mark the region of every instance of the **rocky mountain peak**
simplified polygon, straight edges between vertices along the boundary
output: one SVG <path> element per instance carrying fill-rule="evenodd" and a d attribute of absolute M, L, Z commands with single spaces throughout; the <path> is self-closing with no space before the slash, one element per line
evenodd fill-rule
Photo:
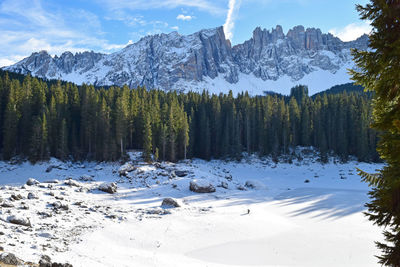
<path fill-rule="evenodd" d="M 300 81 L 306 76 L 316 71 L 322 71 L 331 75 L 353 63 L 350 53 L 350 48 L 367 49 L 368 45 L 368 36 L 364 35 L 354 41 L 344 42 L 329 33 L 324 35 L 319 28 L 305 28 L 301 25 L 293 27 L 284 35 L 283 28 L 279 25 L 270 30 L 262 29 L 258 27 L 254 30 L 251 38 L 243 43 L 232 47 L 230 41 L 226 39 L 222 26 L 217 28 L 207 29 L 188 35 L 181 35 L 177 32 L 147 36 L 115 53 L 105 54 L 90 52 L 75 53 L 65 52 L 58 57 L 53 58 L 45 51 L 38 52 L 11 66 L 4 68 L 7 70 L 52 79 L 62 79 L 78 83 L 92 83 L 96 85 L 122 85 L 126 84 L 131 87 L 143 86 L 168 90 L 175 89 L 198 88 L 214 81 L 218 80 L 219 87 L 231 87 L 231 85 L 240 84 L 241 77 L 246 77 L 250 86 L 272 82 L 285 78 L 295 83 Z M 241 90 L 249 90 L 252 88 L 244 88 Z"/>

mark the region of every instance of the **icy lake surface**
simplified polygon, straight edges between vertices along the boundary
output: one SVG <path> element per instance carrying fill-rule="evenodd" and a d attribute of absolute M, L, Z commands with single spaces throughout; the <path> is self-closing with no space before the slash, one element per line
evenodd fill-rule
<path fill-rule="evenodd" d="M 374 255 L 378 253 L 373 241 L 381 240 L 381 230 L 368 221 L 363 213 L 369 187 L 361 182 L 355 167 L 372 172 L 383 165 L 354 162 L 340 163 L 332 159 L 326 164 L 322 164 L 311 156 L 288 163 L 275 163 L 271 160 L 250 156 L 239 162 L 215 160 L 209 162 L 197 159 L 176 163 L 147 164 L 139 160 L 139 153 L 131 153 L 132 162 L 122 167 L 117 163 L 65 163 L 54 159 L 38 164 L 0 162 L 0 202 L 10 204 L 14 207 L 0 207 L 0 245 L 5 251 L 14 253 L 23 260 L 37 262 L 43 254 L 50 256 L 53 260 L 70 263 L 74 266 L 378 266 Z M 194 179 L 209 182 L 217 190 L 213 193 L 196 193 L 189 190 L 189 183 Z M 118 187 L 116 194 L 105 193 L 97 189 L 105 182 L 116 182 Z M 181 206 L 176 208 L 161 207 L 162 200 L 167 197 L 175 199 Z M 29 220 L 30 226 L 10 224 L 10 215 Z M 29 186 L 25 184 L 29 177 L 39 180 L 39 184 Z M 12 195 L 22 195 L 20 200 L 10 199 Z"/>

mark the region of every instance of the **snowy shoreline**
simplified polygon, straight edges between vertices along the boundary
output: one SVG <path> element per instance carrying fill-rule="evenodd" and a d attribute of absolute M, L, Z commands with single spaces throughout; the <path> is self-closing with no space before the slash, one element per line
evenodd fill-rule
<path fill-rule="evenodd" d="M 336 164 L 332 160 L 324 165 L 311 156 L 289 164 L 251 156 L 241 162 L 214 160 L 209 162 L 197 159 L 175 163 L 159 163 L 147 164 L 139 160 L 139 153 L 132 153 L 129 171 L 120 176 L 121 170 L 129 166 L 116 163 L 65 163 L 54 159 L 34 165 L 27 162 L 15 165 L 0 161 L 0 203 L 11 203 L 13 207 L 0 207 L 0 246 L 7 252 L 14 253 L 25 261 L 38 262 L 42 255 L 47 255 L 57 262 L 68 262 L 75 266 L 267 266 L 377 266 L 374 254 L 379 253 L 372 242 L 381 239 L 380 229 L 372 225 L 362 214 L 369 189 L 356 174 L 355 167 L 372 172 L 383 165 L 355 162 Z M 190 191 L 190 182 L 195 179 L 209 183 L 215 187 L 215 193 L 198 193 Z M 114 195 L 97 190 L 104 182 L 116 182 L 119 187 Z M 10 223 L 10 215 L 29 219 L 31 226 L 23 226 Z M 161 207 L 163 198 L 174 198 L 181 207 Z M 24 184 L 31 176 L 41 183 L 29 186 Z M 21 195 L 22 199 L 12 201 L 13 196 Z"/>

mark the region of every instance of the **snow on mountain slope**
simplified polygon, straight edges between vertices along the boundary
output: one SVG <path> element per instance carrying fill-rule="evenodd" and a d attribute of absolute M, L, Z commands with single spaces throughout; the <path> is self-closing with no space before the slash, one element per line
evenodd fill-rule
<path fill-rule="evenodd" d="M 263 94 L 265 91 L 270 92 L 275 92 L 286 95 L 290 95 L 290 89 L 296 85 L 307 85 L 309 89 L 309 94 L 312 95 L 332 87 L 338 84 L 342 84 L 352 82 L 348 73 L 348 69 L 354 66 L 350 63 L 344 65 L 334 73 L 327 70 L 321 70 L 321 69 L 314 71 L 295 82 L 287 75 L 281 77 L 277 80 L 264 80 L 257 78 L 252 74 L 246 74 L 240 73 L 238 83 L 228 83 L 221 77 L 217 77 L 213 79 L 206 77 L 200 82 L 194 82 L 178 81 L 175 85 L 174 89 L 181 90 L 202 92 L 203 90 L 207 90 L 211 93 L 219 94 L 220 92 L 227 93 L 231 90 L 235 95 L 244 91 L 248 91 L 250 95 L 256 95 Z"/>
<path fill-rule="evenodd" d="M 67 51 L 59 57 L 52 57 L 45 51 L 35 53 L 19 62 L 3 69 L 50 79 L 60 79 L 77 83 L 90 83 L 100 86 L 113 85 L 134 87 L 143 86 L 168 90 L 194 90 L 207 89 L 214 92 L 225 92 L 232 88 L 235 92 L 247 90 L 253 94 L 261 94 L 266 90 L 273 90 L 280 93 L 288 92 L 291 87 L 300 83 L 309 85 L 311 92 L 319 92 L 334 85 L 349 82 L 349 76 L 344 74 L 346 67 L 353 67 L 353 62 L 350 53 L 350 48 L 367 49 L 369 36 L 363 36 L 354 41 L 344 42 L 330 34 L 323 34 L 319 29 L 296 26 L 285 35 L 281 27 L 278 26 L 270 31 L 256 28 L 251 39 L 232 47 L 230 41 L 226 40 L 222 27 L 204 30 L 185 36 L 176 32 L 147 36 L 117 52 L 108 55 L 91 52 L 73 54 Z"/>

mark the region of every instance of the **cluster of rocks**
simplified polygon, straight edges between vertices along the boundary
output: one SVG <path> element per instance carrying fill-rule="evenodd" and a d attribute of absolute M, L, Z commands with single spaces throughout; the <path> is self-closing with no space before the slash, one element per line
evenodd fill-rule
<path fill-rule="evenodd" d="M 97 190 L 114 195 L 117 191 L 117 184 L 113 183 L 79 182 L 71 178 L 63 181 L 53 180 L 42 183 L 33 178 L 29 178 L 23 186 L 0 186 L 0 231 L 0 252 L 8 248 L 21 247 L 46 250 L 51 249 L 58 252 L 68 251 L 69 244 L 80 240 L 79 236 L 88 231 L 100 227 L 103 220 L 126 220 L 125 214 L 131 211 L 117 207 L 110 207 L 82 194 Z M 0 263 L 16 262 L 13 254 L 6 253 L 0 259 Z M 42 259 L 40 266 L 71 266 L 64 264 L 56 263 Z M 76 220 L 84 223 L 76 224 Z"/>
<path fill-rule="evenodd" d="M 194 192 L 199 193 L 212 193 L 216 191 L 215 187 L 208 181 L 204 179 L 195 179 L 191 181 L 190 180 L 190 184 L 189 189 Z"/>
<path fill-rule="evenodd" d="M 31 263 L 29 262 L 25 262 L 14 254 L 12 253 L 8 253 L 4 252 L 0 254 L 0 266 L 2 266 L 1 263 L 13 266 L 28 266 L 49 267 L 73 267 L 71 264 L 67 263 L 62 263 L 52 262 L 51 258 L 49 256 L 45 255 L 42 256 L 38 264 Z"/>
<path fill-rule="evenodd" d="M 74 267 L 71 264 L 67 263 L 62 263 L 52 262 L 51 258 L 49 256 L 45 255 L 43 255 L 40 260 L 39 263 L 39 267 Z"/>
<path fill-rule="evenodd" d="M 99 190 L 110 194 L 113 194 L 117 192 L 117 184 L 113 182 L 111 183 L 105 183 L 101 184 L 98 188 Z"/>
<path fill-rule="evenodd" d="M 118 173 L 121 178 L 118 182 L 126 182 L 133 183 L 137 182 L 147 187 L 151 187 L 152 184 L 164 184 L 169 183 L 169 181 L 173 179 L 186 177 L 193 178 L 193 174 L 190 170 L 179 169 L 175 163 L 163 162 L 161 163 L 159 162 L 147 163 L 130 161 L 123 164 L 115 173 Z"/>

